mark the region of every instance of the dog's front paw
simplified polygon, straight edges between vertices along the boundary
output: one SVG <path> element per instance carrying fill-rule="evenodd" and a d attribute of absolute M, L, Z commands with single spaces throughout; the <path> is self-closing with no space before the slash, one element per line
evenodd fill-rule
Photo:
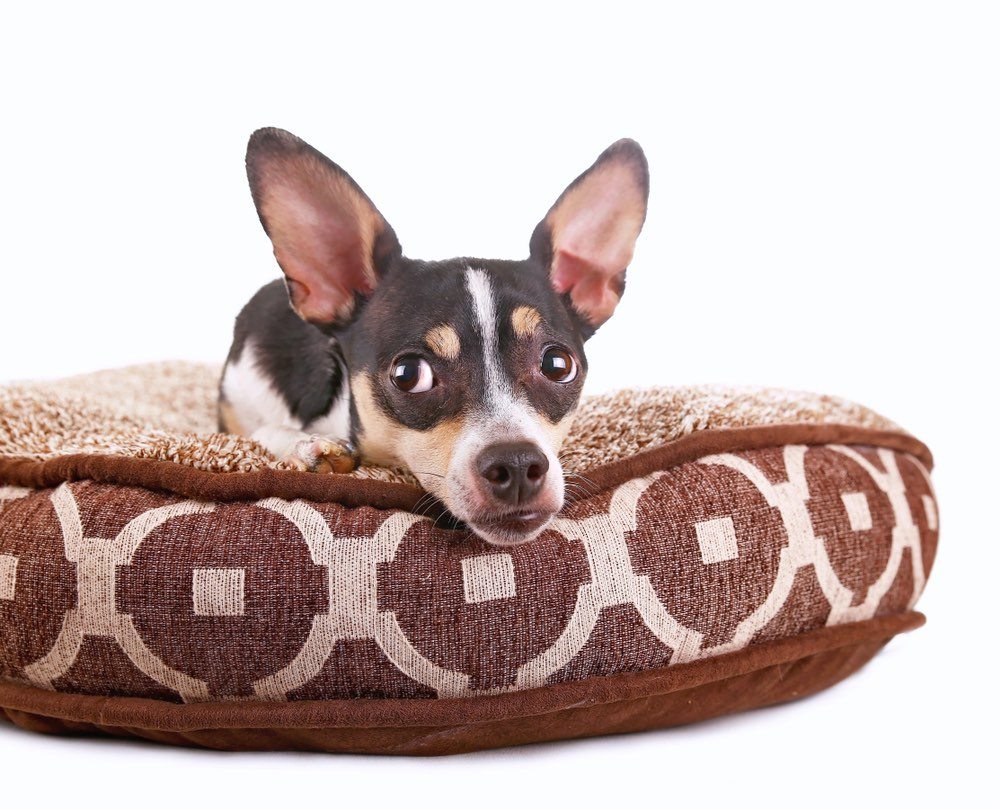
<path fill-rule="evenodd" d="M 316 436 L 311 436 L 295 443 L 289 456 L 283 460 L 302 471 L 321 473 L 349 473 L 358 466 L 358 456 L 354 446 L 347 442 L 331 440 Z"/>

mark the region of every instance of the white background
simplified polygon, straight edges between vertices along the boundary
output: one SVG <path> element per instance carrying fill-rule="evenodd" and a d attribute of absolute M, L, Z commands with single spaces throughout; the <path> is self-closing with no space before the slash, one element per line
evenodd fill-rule
<path fill-rule="evenodd" d="M 943 525 L 942 551 L 921 607 L 929 616 L 927 628 L 896 640 L 867 669 L 828 692 L 803 702 L 670 731 L 428 761 L 301 755 L 222 755 L 111 741 L 46 739 L 0 725 L 0 791 L 133 805 L 207 801 L 324 805 L 541 805 L 605 803 L 870 804 L 885 794 L 895 803 L 939 799 L 961 806 L 993 796 L 998 708 L 994 667 L 997 562 L 997 274 L 1000 267 L 1000 24 L 992 4 L 903 2 L 634 4 L 619 0 L 599 5 L 413 3 L 358 12 L 362 4 L 243 3 L 218 12 L 204 4 L 20 4 L 0 21 L 0 234 L 0 379 L 46 377 L 168 357 L 221 361 L 234 315 L 250 293 L 278 272 L 250 201 L 242 163 L 246 137 L 258 125 L 279 125 L 307 139 L 350 171 L 389 219 L 412 257 L 522 257 L 532 228 L 565 185 L 614 139 L 631 135 L 645 147 L 653 174 L 649 214 L 619 312 L 590 344 L 591 388 L 703 382 L 769 384 L 842 394 L 885 412 L 934 449 Z"/>

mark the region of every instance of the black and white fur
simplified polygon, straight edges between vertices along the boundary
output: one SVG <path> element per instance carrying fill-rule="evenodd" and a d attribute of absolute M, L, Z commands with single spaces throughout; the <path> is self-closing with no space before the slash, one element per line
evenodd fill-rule
<path fill-rule="evenodd" d="M 246 158 L 255 203 L 285 277 L 262 288 L 240 312 L 220 388 L 220 419 L 223 429 L 253 437 L 274 454 L 308 471 L 349 471 L 358 459 L 406 468 L 460 520 L 494 544 L 514 544 L 536 537 L 563 506 L 564 485 L 558 452 L 578 402 L 587 368 L 583 342 L 611 315 L 624 288 L 624 275 L 645 216 L 649 174 L 641 149 L 632 141 L 618 141 L 566 190 L 532 234 L 529 257 L 519 262 L 462 258 L 440 261 L 405 259 L 393 230 L 348 174 L 301 140 L 283 130 L 263 129 L 251 136 Z"/>

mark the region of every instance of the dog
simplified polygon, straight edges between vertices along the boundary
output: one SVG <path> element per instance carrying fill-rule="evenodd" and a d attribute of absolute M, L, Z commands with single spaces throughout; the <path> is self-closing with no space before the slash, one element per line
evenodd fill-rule
<path fill-rule="evenodd" d="M 250 136 L 245 162 L 253 201 L 284 277 L 261 288 L 239 314 L 218 394 L 221 430 L 247 436 L 302 471 L 349 473 L 359 461 L 405 468 L 458 519 L 489 543 L 502 546 L 527 542 L 542 532 L 564 505 L 565 483 L 558 455 L 580 397 L 588 366 L 583 345 L 612 314 L 625 288 L 625 274 L 646 216 L 650 172 L 640 145 L 626 138 L 613 144 L 563 192 L 530 236 L 528 258 L 518 261 L 463 258 L 427 262 L 404 257 L 396 233 L 347 172 L 302 140 L 283 130 L 265 127 Z"/>

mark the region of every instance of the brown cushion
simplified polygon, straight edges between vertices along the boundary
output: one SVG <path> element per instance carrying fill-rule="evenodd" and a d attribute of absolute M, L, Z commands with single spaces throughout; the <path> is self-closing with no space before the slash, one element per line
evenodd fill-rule
<path fill-rule="evenodd" d="M 229 749 L 309 749 L 432 754 L 666 726 L 803 696 L 840 680 L 868 660 L 893 635 L 923 622 L 913 609 L 934 560 L 938 527 L 926 446 L 869 410 L 828 397 L 764 390 L 696 388 L 622 392 L 585 401 L 566 453 L 576 494 L 553 527 L 528 546 L 500 550 L 423 513 L 420 490 L 397 470 L 364 469 L 349 477 L 289 472 L 250 440 L 212 434 L 213 368 L 168 364 L 0 389 L 0 706 L 12 722 L 46 732 L 102 732 Z"/>

